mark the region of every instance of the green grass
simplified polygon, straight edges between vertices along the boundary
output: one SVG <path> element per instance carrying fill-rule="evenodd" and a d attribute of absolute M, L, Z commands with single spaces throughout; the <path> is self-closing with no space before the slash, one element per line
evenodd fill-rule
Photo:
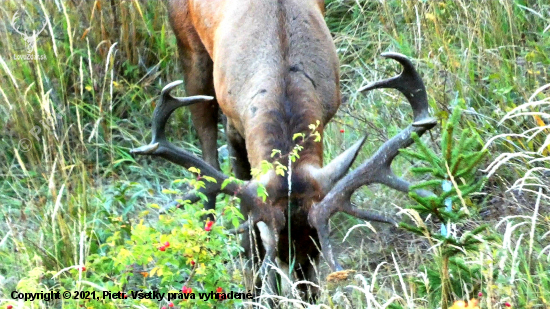
<path fill-rule="evenodd" d="M 18 286 L 48 286 L 54 282 L 42 282 L 33 270 L 40 268 L 56 273 L 66 268 L 86 262 L 88 255 L 100 253 L 100 245 L 125 223 L 131 225 L 148 203 L 168 204 L 169 198 L 160 191 L 188 173 L 166 162 L 141 158 L 137 163 L 128 153 L 129 148 L 146 143 L 150 137 L 150 118 L 157 95 L 166 83 L 183 78 L 178 66 L 175 39 L 168 24 L 166 8 L 155 1 L 116 1 L 114 8 L 109 1 L 4 1 L 0 4 L 0 180 L 0 306 Z M 476 204 L 482 214 L 468 223 L 469 228 L 488 222 L 500 240 L 485 245 L 483 251 L 466 255 L 466 264 L 480 267 L 483 278 L 476 287 L 482 290 L 481 308 L 503 308 L 505 301 L 518 308 L 545 308 L 550 306 L 549 217 L 546 140 L 549 117 L 549 89 L 533 93 L 550 82 L 550 5 L 543 0 L 521 1 L 408 1 L 404 0 L 374 1 L 328 0 L 326 21 L 332 31 L 341 62 L 341 87 L 344 101 L 337 115 L 325 131 L 325 158 L 330 160 L 363 135 L 369 133 L 368 142 L 358 161 L 365 160 L 381 143 L 409 124 L 413 116 L 407 102 L 394 91 L 374 91 L 363 97 L 357 91 L 363 84 L 399 73 L 397 64 L 378 56 L 384 51 L 397 51 L 412 57 L 425 81 L 432 111 L 439 119 L 446 119 L 455 104 L 464 103 L 466 107 L 460 126 L 475 128 L 489 148 L 492 157 L 485 165 L 491 173 L 491 162 L 503 154 L 533 153 L 531 158 L 516 156 L 495 170 Z M 356 276 L 341 284 L 326 283 L 327 267 L 322 263 L 319 271 L 322 292 L 319 302 L 335 308 L 379 308 L 387 302 L 421 308 L 434 308 L 416 282 L 426 277 L 421 266 L 431 264 L 427 242 L 403 232 L 389 232 L 386 226 L 376 225 L 377 234 L 362 228 L 354 229 L 344 243 L 340 241 L 357 220 L 342 215 L 334 218 L 334 243 L 346 268 L 357 270 Z M 354 202 L 392 216 L 410 202 L 406 196 L 376 185 L 357 192 Z M 198 143 L 187 112 L 179 112 L 172 123 L 179 126 L 169 134 L 182 146 L 199 154 Z M 23 38 L 9 24 L 17 11 L 16 28 L 29 32 L 48 23 L 33 47 L 33 54 L 46 60 L 24 61 L 14 57 L 27 54 Z M 393 166 L 397 173 L 409 178 L 413 163 L 400 158 Z M 540 115 L 521 115 L 499 123 L 507 115 L 518 115 L 514 108 L 527 103 L 523 112 L 540 112 Z M 440 134 L 438 127 L 424 138 L 437 150 Z M 542 128 L 533 138 L 501 135 L 524 132 L 532 128 Z M 472 287 L 469 295 L 455 295 L 456 300 L 478 295 Z M 346 285 L 361 287 L 350 292 Z M 59 276 L 69 280 L 71 274 L 63 273 Z M 516 180 L 525 178 L 527 185 L 523 185 Z"/>

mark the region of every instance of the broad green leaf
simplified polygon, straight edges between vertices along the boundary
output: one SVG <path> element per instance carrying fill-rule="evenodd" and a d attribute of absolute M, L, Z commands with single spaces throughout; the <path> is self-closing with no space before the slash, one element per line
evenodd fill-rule
<path fill-rule="evenodd" d="M 202 176 L 202 178 L 203 178 L 207 181 L 211 183 L 217 183 L 216 179 L 212 177 L 208 176 Z"/>

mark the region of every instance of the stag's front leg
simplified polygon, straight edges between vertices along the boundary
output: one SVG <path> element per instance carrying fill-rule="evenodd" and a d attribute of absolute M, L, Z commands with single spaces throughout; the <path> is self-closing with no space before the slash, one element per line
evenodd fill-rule
<path fill-rule="evenodd" d="M 206 95 L 215 97 L 215 92 L 213 84 L 213 63 L 209 55 L 193 27 L 192 22 L 188 14 L 182 14 L 183 18 L 179 23 L 172 25 L 178 41 L 178 47 L 184 75 L 186 94 L 190 96 L 201 95 Z M 201 104 L 193 105 L 189 107 L 192 117 L 193 125 L 197 132 L 201 147 L 203 160 L 219 171 L 217 146 L 218 126 L 217 128 L 219 108 L 217 101 L 215 100 Z M 204 204 L 207 210 L 215 208 L 216 193 L 206 194 L 208 201 Z M 170 12 L 176 12 L 182 9 L 186 11 L 187 1 L 175 1 L 171 3 L 173 10 Z"/>
<path fill-rule="evenodd" d="M 248 160 L 248 153 L 246 147 L 246 143 L 244 139 L 231 122 L 232 121 L 227 120 L 225 133 L 226 132 L 227 143 L 231 162 L 234 174 L 238 179 L 247 180 L 251 180 L 251 168 L 250 164 Z"/>
<path fill-rule="evenodd" d="M 198 135 L 202 150 L 202 156 L 205 161 L 217 170 L 220 170 L 218 159 L 217 145 L 218 127 L 217 129 L 218 117 L 218 104 L 216 100 L 202 104 L 193 105 L 189 107 L 192 117 L 193 123 Z M 208 200 L 205 204 L 206 210 L 215 209 L 216 193 L 206 195 Z"/>

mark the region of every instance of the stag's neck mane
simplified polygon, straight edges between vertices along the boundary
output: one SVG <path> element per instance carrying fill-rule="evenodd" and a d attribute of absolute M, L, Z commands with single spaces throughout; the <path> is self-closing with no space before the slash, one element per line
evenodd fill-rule
<path fill-rule="evenodd" d="M 288 166 L 288 157 L 297 144 L 303 148 L 298 152 L 299 157 L 293 165 L 297 166 L 305 163 L 321 167 L 323 151 L 322 141 L 315 142 L 315 137 L 311 135 L 312 131 L 309 126 L 319 121 L 318 132 L 322 134 L 324 120 L 320 105 L 314 100 L 308 100 L 307 105 L 291 96 L 283 94 L 276 99 L 264 104 L 255 104 L 250 108 L 255 111 L 248 121 L 246 136 L 247 149 L 255 149 L 254 153 L 249 153 L 249 159 L 252 167 L 258 167 L 265 160 L 271 162 L 278 161 L 284 165 Z M 302 133 L 305 138 L 299 137 L 295 138 L 297 133 Z M 272 156 L 276 149 L 277 154 Z"/>

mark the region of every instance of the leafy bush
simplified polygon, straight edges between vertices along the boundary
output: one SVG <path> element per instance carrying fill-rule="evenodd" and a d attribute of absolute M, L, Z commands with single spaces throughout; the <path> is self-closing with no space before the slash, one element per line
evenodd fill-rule
<path fill-rule="evenodd" d="M 114 280 L 119 287 L 127 287 L 123 290 L 157 290 L 162 293 L 173 292 L 181 292 L 194 293 L 195 300 L 179 301 L 182 307 L 210 308 L 213 302 L 220 302 L 215 299 L 207 302 L 200 300 L 198 293 L 221 292 L 243 292 L 241 271 L 237 265 L 229 263 L 237 260 L 240 248 L 234 236 L 229 235 L 222 223 L 231 222 L 235 225 L 243 218 L 233 202 L 218 203 L 216 211 L 205 211 L 202 203 L 190 204 L 186 201 L 178 200 L 181 206 L 171 210 L 146 224 L 149 211 L 144 211 L 140 214 L 141 220 L 132 226 L 130 239 L 124 239 L 119 232 L 115 232 L 102 246 L 104 253 L 91 256 L 92 266 L 97 272 L 105 275 L 104 279 Z M 176 180 L 174 184 L 188 183 L 197 188 L 205 184 L 200 180 Z M 214 214 L 215 221 L 208 220 L 205 224 L 203 219 L 208 214 Z M 230 307 L 237 301 L 226 299 L 224 305 Z M 165 193 L 176 194 L 183 193 L 177 190 L 165 190 Z M 160 208 L 155 203 L 150 208 Z M 148 303 L 148 301 L 139 301 L 139 303 Z"/>
<path fill-rule="evenodd" d="M 120 229 L 112 230 L 112 234 L 97 248 L 97 253 L 89 255 L 87 265 L 78 265 L 67 268 L 58 273 L 44 271 L 44 267 L 37 267 L 30 271 L 27 277 L 19 282 L 18 289 L 23 292 L 34 292 L 61 288 L 61 293 L 68 291 L 95 291 L 95 294 L 81 294 L 84 296 L 99 299 L 81 300 L 64 300 L 64 305 L 72 307 L 83 304 L 90 308 L 117 308 L 133 304 L 153 308 L 159 308 L 159 300 L 137 299 L 137 292 L 154 292 L 165 293 L 160 305 L 169 306 L 170 302 L 182 308 L 211 308 L 214 303 L 230 309 L 243 300 L 235 299 L 223 299 L 223 293 L 235 292 L 244 293 L 242 270 L 236 262 L 241 249 L 234 236 L 230 235 L 224 225 L 229 224 L 236 226 L 243 217 L 235 206 L 236 200 L 228 198 L 217 205 L 217 210 L 205 211 L 201 202 L 189 205 L 189 201 L 178 200 L 178 207 L 159 211 L 164 213 L 156 217 L 151 214 L 161 209 L 158 205 L 152 204 L 138 215 L 138 219 L 125 222 L 120 219 Z M 188 183 L 196 189 L 204 185 L 202 180 L 185 180 L 174 180 L 174 184 Z M 211 293 L 219 293 L 217 298 L 203 296 L 204 300 L 200 299 L 199 293 Z M 101 291 L 109 291 L 113 293 L 110 298 L 120 297 L 120 299 L 105 299 Z M 171 194 L 182 194 L 179 189 L 170 189 L 163 192 Z M 203 220 L 207 214 L 212 214 L 216 221 Z M 179 299 L 169 301 L 166 293 L 170 293 Z M 123 294 L 115 295 L 120 290 Z"/>

